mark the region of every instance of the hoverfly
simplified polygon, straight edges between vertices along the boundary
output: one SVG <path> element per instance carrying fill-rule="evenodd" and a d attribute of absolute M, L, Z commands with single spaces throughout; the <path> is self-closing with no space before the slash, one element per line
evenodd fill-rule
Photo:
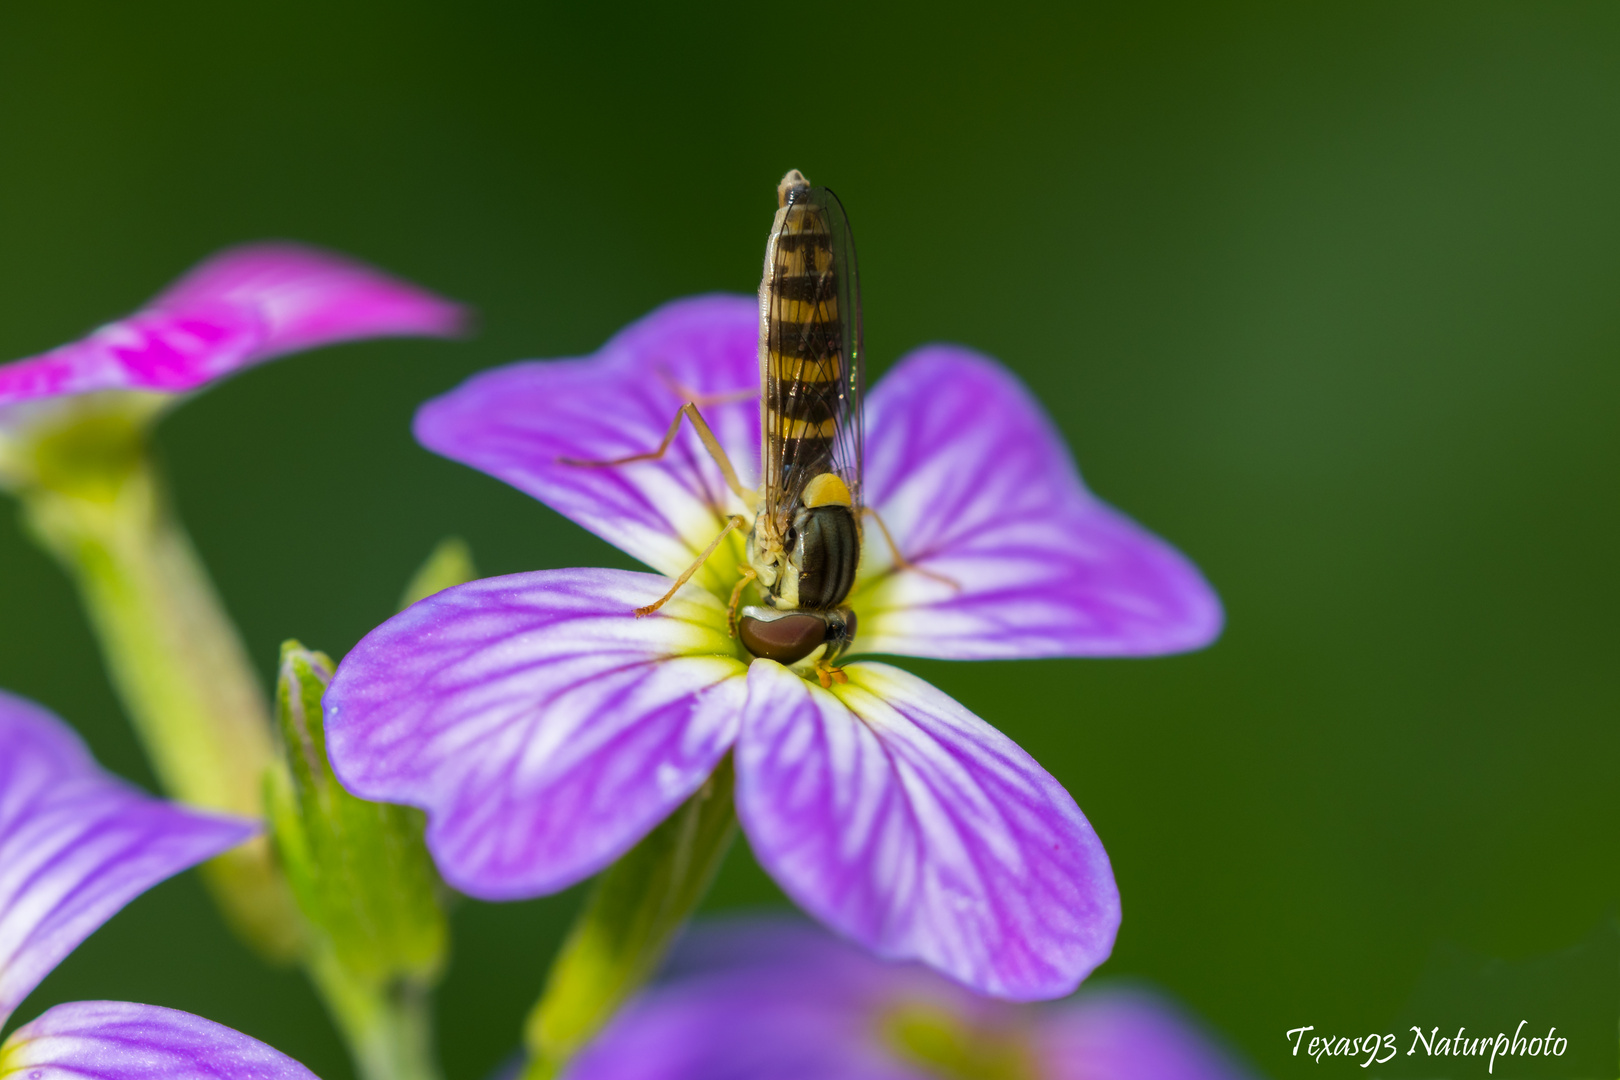
<path fill-rule="evenodd" d="M 778 207 L 768 241 L 759 299 L 760 412 L 762 429 L 762 483 L 759 491 L 745 489 L 691 396 L 676 414 L 658 450 L 611 461 L 562 460 L 576 466 L 616 466 L 663 456 L 687 417 L 734 492 L 753 510 L 752 521 L 734 514 L 717 537 L 659 601 L 635 611 L 637 617 L 655 612 L 699 569 L 733 530 L 747 530 L 746 564 L 731 595 L 728 616 L 732 631 L 751 655 L 793 665 L 816 654 L 816 670 L 823 687 L 845 678 L 833 663 L 854 641 L 857 617 L 845 603 L 855 581 L 861 558 L 863 515 L 876 515 L 861 503 L 863 351 L 859 285 L 853 238 L 842 204 L 828 188 L 812 186 L 798 170 L 790 170 L 777 187 Z M 762 590 L 764 603 L 737 608 L 750 582 Z M 914 568 L 901 556 L 878 518 L 897 570 Z"/>
<path fill-rule="evenodd" d="M 863 351 L 858 273 L 852 234 L 842 205 L 829 189 L 811 186 L 796 169 L 782 179 L 759 292 L 763 494 L 747 541 L 747 566 L 765 592 L 765 605 L 744 608 L 737 632 L 751 654 L 792 665 L 825 644 L 820 663 L 828 666 L 854 641 L 855 614 L 843 604 L 854 584 L 861 553 L 861 520 Z"/>

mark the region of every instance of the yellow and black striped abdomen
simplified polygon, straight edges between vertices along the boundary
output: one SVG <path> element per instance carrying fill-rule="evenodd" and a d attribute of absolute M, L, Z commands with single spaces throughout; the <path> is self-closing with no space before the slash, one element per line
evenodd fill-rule
<path fill-rule="evenodd" d="M 767 471 L 778 483 L 793 487 L 828 466 L 846 398 L 844 332 L 839 303 L 839 267 L 826 208 L 816 202 L 808 185 L 796 188 L 786 181 L 768 249 L 766 276 L 763 284 L 762 413 L 766 441 Z"/>

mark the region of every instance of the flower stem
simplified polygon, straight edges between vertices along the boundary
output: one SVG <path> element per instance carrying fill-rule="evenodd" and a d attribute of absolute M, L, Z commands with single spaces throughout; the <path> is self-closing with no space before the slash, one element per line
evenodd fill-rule
<path fill-rule="evenodd" d="M 405 979 L 386 986 L 353 977 L 330 949 L 318 949 L 306 963 L 307 972 L 344 1037 L 360 1080 L 442 1080 L 432 1046 L 431 996 L 428 988 Z"/>
<path fill-rule="evenodd" d="M 525 1040 L 529 1060 L 522 1080 L 551 1080 L 655 972 L 671 944 L 707 890 L 735 832 L 732 764 L 728 755 L 702 789 L 601 876 L 551 968 L 543 994 L 525 1022 Z"/>
<path fill-rule="evenodd" d="M 26 522 L 34 538 L 62 564 L 74 581 L 102 649 L 112 684 L 128 713 L 161 785 L 171 795 L 191 805 L 256 818 L 263 817 L 260 793 L 272 746 L 268 702 L 247 658 L 247 654 L 183 528 L 174 517 L 145 454 L 141 430 L 99 417 L 39 441 L 34 481 L 19 490 Z M 302 943 L 302 923 L 263 837 L 210 861 L 204 868 L 205 880 L 231 927 L 268 959 L 291 961 Z"/>
<path fill-rule="evenodd" d="M 265 817 L 264 786 L 275 756 L 269 704 L 240 639 L 168 499 L 147 454 L 145 412 L 87 407 L 36 433 L 17 449 L 0 442 L 0 480 L 17 492 L 31 536 L 63 565 L 77 586 L 112 680 L 160 783 L 170 795 L 188 804 L 257 819 Z M 362 1080 L 440 1080 L 432 1052 L 432 1023 L 428 987 L 414 980 L 368 981 L 344 968 L 336 951 L 303 917 L 267 837 L 262 836 L 203 865 L 203 877 L 230 927 L 270 962 L 302 964 L 346 1041 Z"/>

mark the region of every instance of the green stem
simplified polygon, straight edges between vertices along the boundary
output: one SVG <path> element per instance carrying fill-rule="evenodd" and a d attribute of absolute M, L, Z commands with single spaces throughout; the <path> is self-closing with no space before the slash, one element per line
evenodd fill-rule
<path fill-rule="evenodd" d="M 306 969 L 348 1045 L 360 1080 L 442 1080 L 432 1047 L 431 996 L 426 986 L 403 980 L 386 987 L 354 978 L 337 960 L 331 949 L 320 949 L 306 962 Z"/>
<path fill-rule="evenodd" d="M 267 702 L 242 644 L 184 530 L 174 518 L 148 462 L 139 454 L 119 459 L 120 469 L 67 475 L 69 482 L 31 485 L 20 492 L 26 521 L 36 540 L 57 558 L 74 580 L 100 644 L 113 686 L 130 716 L 161 785 L 172 796 L 195 806 L 256 818 L 263 816 L 260 792 L 273 747 Z M 285 962 L 297 955 L 303 927 L 263 837 L 210 861 L 203 875 L 232 928 L 270 959 Z"/>
<path fill-rule="evenodd" d="M 523 1080 L 551 1080 L 618 1010 L 656 971 L 671 944 L 707 890 L 735 832 L 732 765 L 729 755 L 701 790 L 601 876 L 553 963 L 545 990 L 525 1023 L 525 1043 L 530 1057 Z"/>
<path fill-rule="evenodd" d="M 72 410 L 20 438 L 0 439 L 0 485 L 16 492 L 33 538 L 61 563 L 75 583 L 101 647 L 113 686 L 129 715 L 159 782 L 170 795 L 193 806 L 264 819 L 263 786 L 275 757 L 269 704 L 238 634 L 170 504 L 146 453 L 146 428 L 156 407 L 151 401 L 119 399 Z M 431 1049 L 431 1014 L 427 987 L 404 980 L 384 986 L 352 975 L 302 916 L 267 837 L 260 837 L 204 864 L 203 876 L 228 924 L 269 961 L 301 962 L 347 1042 L 363 1080 L 439 1080 Z"/>

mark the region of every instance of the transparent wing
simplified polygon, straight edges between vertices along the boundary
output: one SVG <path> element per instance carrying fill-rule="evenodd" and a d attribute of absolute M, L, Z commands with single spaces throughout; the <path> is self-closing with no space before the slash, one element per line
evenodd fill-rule
<path fill-rule="evenodd" d="M 764 511 L 772 515 L 777 534 L 782 536 L 805 485 L 818 473 L 836 472 L 848 487 L 858 512 L 860 504 L 863 444 L 862 405 L 864 366 L 858 272 L 852 232 L 841 204 L 829 189 L 812 186 L 789 194 L 787 205 L 780 210 L 767 248 L 761 307 L 765 322 L 762 344 L 762 419 L 764 435 Z"/>
<path fill-rule="evenodd" d="M 824 194 L 834 241 L 833 251 L 839 308 L 846 315 L 841 319 L 840 350 L 844 363 L 844 384 L 840 400 L 842 405 L 832 455 L 833 470 L 847 483 L 858 519 L 862 503 L 864 436 L 864 348 L 858 264 L 853 233 L 842 204 L 830 189 L 814 189 Z"/>

